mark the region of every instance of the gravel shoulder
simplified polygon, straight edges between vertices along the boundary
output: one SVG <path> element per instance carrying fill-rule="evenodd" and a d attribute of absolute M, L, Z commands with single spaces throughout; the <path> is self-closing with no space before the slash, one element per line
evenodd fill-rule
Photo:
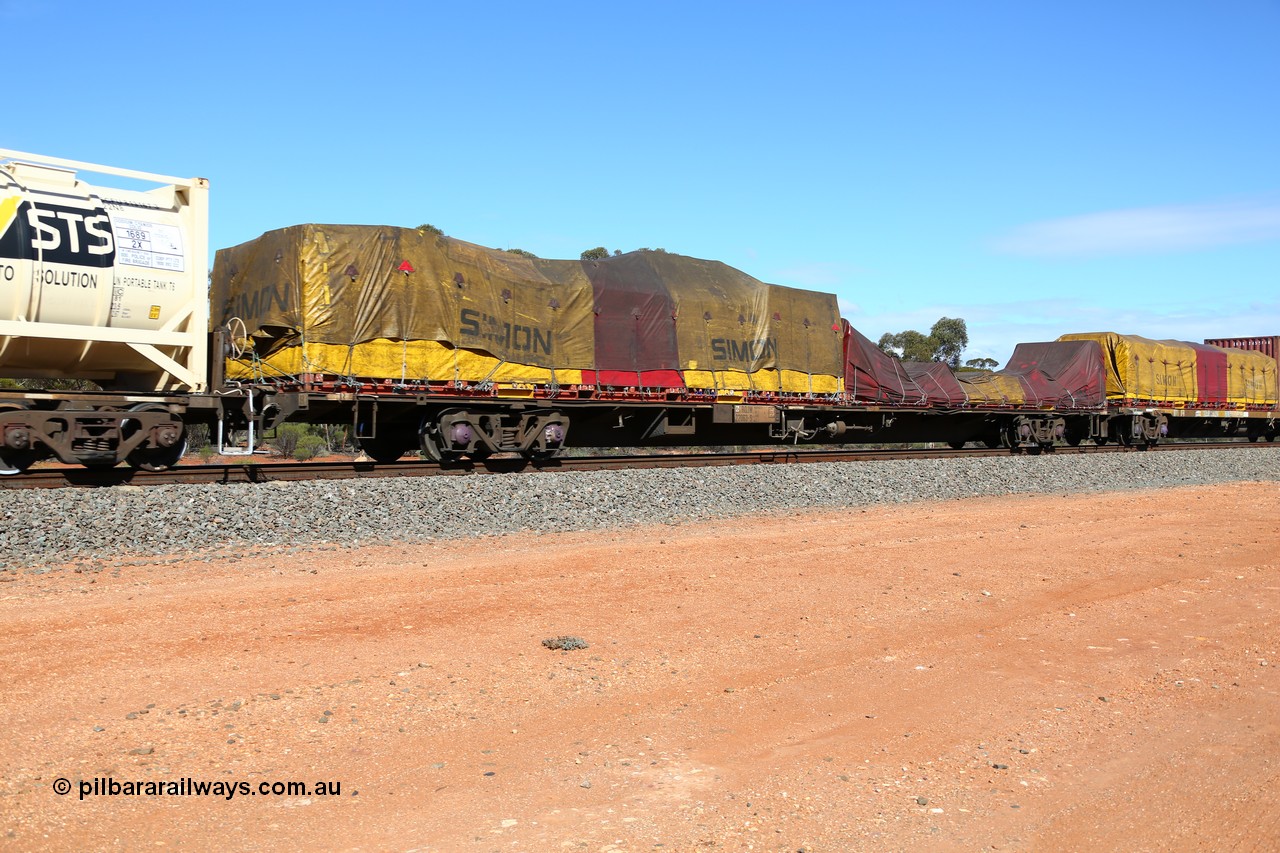
<path fill-rule="evenodd" d="M 131 556 L 171 559 L 176 549 L 209 557 L 235 558 L 268 550 L 325 546 L 352 548 L 389 541 L 424 542 L 525 532 L 609 531 L 624 527 L 730 518 L 750 514 L 788 515 L 803 511 L 1030 493 L 1070 494 L 1231 482 L 1280 480 L 1280 448 L 1265 444 L 1232 450 L 962 459 L 712 467 L 662 470 L 570 472 L 288 483 L 122 487 L 91 490 L 30 490 L 6 494 L 0 509 L 0 571 L 44 570 L 51 558 L 83 561 L 85 571 L 102 571 L 110 561 Z"/>
<path fill-rule="evenodd" d="M 1280 533 L 1280 484 L 1269 480 L 1099 493 L 1065 484 L 1059 492 L 759 512 L 733 518 L 657 524 L 633 517 L 623 529 L 509 534 L 395 544 L 247 552 L 243 559 L 102 557 L 4 573 L 0 589 L 1 830 L 16 850 L 282 848 L 445 850 L 925 849 L 1256 850 L 1280 838 Z M 341 781 L 341 796 L 77 796 L 80 781 L 109 776 L 119 781 Z M 550 651 L 543 639 L 580 636 L 587 649 Z M 74 785 L 66 797 L 51 788 L 60 776 Z"/>

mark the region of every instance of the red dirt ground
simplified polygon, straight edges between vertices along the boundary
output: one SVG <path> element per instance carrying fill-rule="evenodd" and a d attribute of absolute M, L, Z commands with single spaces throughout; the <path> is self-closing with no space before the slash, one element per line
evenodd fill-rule
<path fill-rule="evenodd" d="M 1086 496 L 1019 496 L 556 536 L 521 535 L 442 544 L 278 553 L 233 561 L 120 562 L 101 571 L 6 574 L 0 586 L 0 748 L 0 836 L 10 849 L 667 850 L 1275 850 L 1280 835 L 1280 485 L 1264 483 Z M 79 783 L 98 776 L 121 782 L 341 782 L 341 796 L 78 796 Z M 543 649 L 543 639 L 581 636 L 590 648 L 568 652 Z M 72 784 L 68 796 L 53 792 L 60 776 Z"/>

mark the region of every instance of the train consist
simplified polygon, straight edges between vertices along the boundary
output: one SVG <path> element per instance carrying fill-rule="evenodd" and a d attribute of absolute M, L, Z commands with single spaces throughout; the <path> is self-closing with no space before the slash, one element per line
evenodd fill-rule
<path fill-rule="evenodd" d="M 369 457 L 387 463 L 414 449 L 437 461 L 515 452 L 537 460 L 570 447 L 935 441 L 960 446 L 970 441 L 1035 451 L 1085 441 L 1153 444 L 1167 438 L 1238 435 L 1274 440 L 1280 412 L 1276 338 L 1235 339 L 1195 344 L 1102 333 L 1065 335 L 1057 341 L 1021 344 L 1003 371 L 955 372 L 941 364 L 904 362 L 884 353 L 838 316 L 835 296 L 765 283 L 721 263 L 648 250 L 589 261 L 546 260 L 474 245 L 421 229 L 310 224 L 284 228 L 218 253 L 206 283 L 208 183 L 0 150 L 0 376 L 33 380 L 0 390 L 0 472 L 18 473 L 43 456 L 88 466 L 128 465 L 160 471 L 181 459 L 192 423 L 259 436 L 284 421 L 348 424 Z M 80 171 L 156 185 L 145 191 L 89 185 Z M 53 391 L 66 379 L 92 379 L 102 391 Z"/>

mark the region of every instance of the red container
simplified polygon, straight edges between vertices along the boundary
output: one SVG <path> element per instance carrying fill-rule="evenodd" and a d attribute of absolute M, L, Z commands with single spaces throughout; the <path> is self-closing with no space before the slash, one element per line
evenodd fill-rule
<path fill-rule="evenodd" d="M 1253 337 L 1235 337 L 1212 339 L 1205 339 L 1204 344 L 1227 348 L 1231 348 L 1259 352 L 1276 359 L 1280 361 L 1280 336 L 1257 336 Z"/>

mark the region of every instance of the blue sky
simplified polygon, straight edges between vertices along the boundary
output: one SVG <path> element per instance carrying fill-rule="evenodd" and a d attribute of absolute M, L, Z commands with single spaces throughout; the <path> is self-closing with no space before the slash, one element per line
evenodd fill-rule
<path fill-rule="evenodd" d="M 440 226 L 451 237 L 565 259 L 597 245 L 624 250 L 652 247 L 725 262 L 764 280 L 836 293 L 849 320 L 867 335 L 928 327 L 942 315 L 966 318 L 972 340 L 965 357 L 1007 358 L 1016 342 L 1100 330 L 1185 339 L 1280 332 L 1280 0 L 1076 2 L 855 2 L 365 3 L 103 4 L 1 0 L 11 106 L 0 147 L 168 174 L 204 176 L 212 181 L 211 247 L 235 245 L 273 228 L 305 222 Z"/>

